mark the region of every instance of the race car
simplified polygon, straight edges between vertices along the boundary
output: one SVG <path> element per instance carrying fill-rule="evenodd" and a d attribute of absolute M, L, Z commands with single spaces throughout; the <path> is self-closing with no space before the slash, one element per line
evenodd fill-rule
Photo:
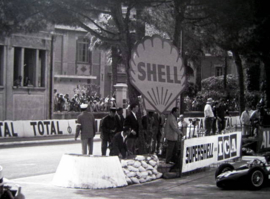
<path fill-rule="evenodd" d="M 260 189 L 267 183 L 269 183 L 270 175 L 269 154 L 266 155 L 259 158 L 257 157 L 251 158 L 252 160 L 236 169 L 234 167 L 232 164 L 226 163 L 221 164 L 217 169 L 215 173 L 216 183 L 217 187 L 224 189 L 246 188 L 255 190 L 256 189 Z"/>

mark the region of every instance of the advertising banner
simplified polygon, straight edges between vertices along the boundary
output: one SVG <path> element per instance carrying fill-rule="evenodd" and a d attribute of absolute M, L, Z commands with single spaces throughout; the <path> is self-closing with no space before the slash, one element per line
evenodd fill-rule
<path fill-rule="evenodd" d="M 176 47 L 170 42 L 157 35 L 150 37 L 146 37 L 140 42 L 138 42 L 132 51 L 130 62 L 130 68 L 129 72 L 131 84 L 139 90 L 142 95 L 144 99 L 144 105 L 147 111 L 156 111 L 162 113 L 166 111 L 170 108 L 172 103 L 176 100 L 180 93 L 183 92 L 186 86 L 186 77 L 182 59 Z"/>
<path fill-rule="evenodd" d="M 240 157 L 241 147 L 241 143 L 242 139 L 241 132 L 234 132 L 232 133 L 220 135 L 217 136 L 217 144 L 218 146 L 216 154 L 215 152 L 217 162 L 220 162 L 230 160 L 235 158 Z"/>
<path fill-rule="evenodd" d="M 241 132 L 234 132 L 231 133 L 220 135 L 211 136 L 195 138 L 184 140 L 183 153 L 182 172 L 186 172 L 205 167 L 218 162 L 227 161 L 235 158 L 240 157 L 241 143 Z"/>
<path fill-rule="evenodd" d="M 217 146 L 216 140 L 216 136 L 207 136 L 209 137 L 204 137 L 188 139 L 184 141 L 183 156 L 183 163 L 182 172 L 185 172 L 208 166 L 215 162 L 214 152 L 214 148 L 215 150 Z"/>
<path fill-rule="evenodd" d="M 34 120 L 12 121 L 0 121 L 0 138 L 21 137 L 31 137 L 44 136 L 65 135 L 70 135 L 75 134 L 76 128 L 76 124 L 75 119 L 71 119 L 73 120 Z M 96 119 L 97 132 L 99 132 L 99 129 L 100 119 Z"/>

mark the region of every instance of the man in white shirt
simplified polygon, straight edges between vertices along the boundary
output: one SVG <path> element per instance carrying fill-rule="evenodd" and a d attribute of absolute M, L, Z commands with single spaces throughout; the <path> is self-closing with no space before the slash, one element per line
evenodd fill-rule
<path fill-rule="evenodd" d="M 250 117 L 252 113 L 249 106 L 247 105 L 246 104 L 245 111 L 242 112 L 241 116 L 240 120 L 241 118 L 241 122 L 243 126 L 242 133 L 242 135 L 250 135 L 251 133 L 251 124 Z"/>
<path fill-rule="evenodd" d="M 211 105 L 213 102 L 212 98 L 208 98 L 206 104 L 204 108 L 204 112 L 205 124 L 205 136 L 209 136 L 211 131 L 213 121 L 214 117 L 214 115 Z"/>

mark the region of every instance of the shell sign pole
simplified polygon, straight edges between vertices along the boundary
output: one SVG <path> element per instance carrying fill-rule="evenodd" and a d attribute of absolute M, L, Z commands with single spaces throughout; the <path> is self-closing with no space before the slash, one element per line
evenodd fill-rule
<path fill-rule="evenodd" d="M 146 110 L 151 111 L 156 111 L 160 113 L 167 111 L 167 109 L 171 107 L 172 104 L 180 94 L 184 91 L 186 84 L 186 78 L 182 60 L 176 47 L 174 46 L 168 41 L 164 39 L 156 35 L 152 37 L 146 37 L 140 42 L 136 45 L 132 52 L 130 63 L 130 69 L 129 71 L 131 79 L 130 80 L 132 85 L 139 90 L 142 95 L 144 99 L 144 103 Z"/>

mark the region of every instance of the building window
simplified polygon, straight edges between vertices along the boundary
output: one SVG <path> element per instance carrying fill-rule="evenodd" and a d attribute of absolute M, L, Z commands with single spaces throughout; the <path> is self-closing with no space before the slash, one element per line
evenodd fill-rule
<path fill-rule="evenodd" d="M 44 50 L 31 49 L 15 47 L 14 50 L 14 86 L 28 86 L 41 87 L 45 87 L 45 81 L 46 59 L 46 51 Z"/>
<path fill-rule="evenodd" d="M 90 41 L 89 39 L 85 38 L 79 38 L 77 41 L 77 53 L 76 57 L 77 59 L 77 63 L 90 63 L 91 59 L 91 53 L 89 49 Z"/>
<path fill-rule="evenodd" d="M 0 46 L 0 86 L 3 86 L 4 82 L 4 47 L 2 46 Z"/>
<path fill-rule="evenodd" d="M 216 66 L 215 69 L 215 76 L 222 76 L 223 74 L 223 67 L 221 66 Z"/>

